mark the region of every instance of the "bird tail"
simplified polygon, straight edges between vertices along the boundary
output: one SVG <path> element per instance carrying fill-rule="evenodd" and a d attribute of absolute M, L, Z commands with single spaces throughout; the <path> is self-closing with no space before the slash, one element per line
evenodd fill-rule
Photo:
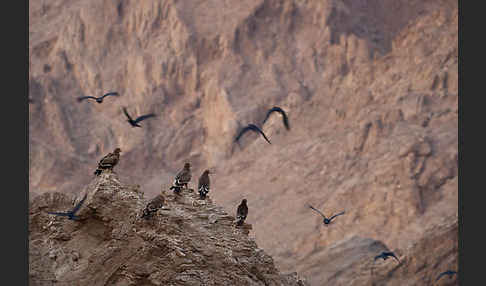
<path fill-rule="evenodd" d="M 243 225 L 244 221 L 245 221 L 246 217 L 242 216 L 237 216 L 237 225 L 239 226 Z"/>
<path fill-rule="evenodd" d="M 209 191 L 210 190 L 206 187 L 200 187 L 198 191 L 199 191 L 200 197 L 201 199 L 205 199 L 207 194 Z"/>

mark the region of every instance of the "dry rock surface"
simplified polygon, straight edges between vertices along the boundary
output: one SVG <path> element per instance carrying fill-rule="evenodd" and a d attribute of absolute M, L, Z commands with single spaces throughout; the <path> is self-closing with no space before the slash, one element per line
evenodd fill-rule
<path fill-rule="evenodd" d="M 283 275 L 276 268 L 271 257 L 258 247 L 255 241 L 247 236 L 251 226 L 235 227 L 235 217 L 226 213 L 222 208 L 215 205 L 210 200 L 199 200 L 198 194 L 188 190 L 180 195 L 164 194 L 166 198 L 164 206 L 150 219 L 141 218 L 142 211 L 149 200 L 143 199 L 143 194 L 132 187 L 122 184 L 116 174 L 109 173 L 95 179 L 86 189 L 87 198 L 78 213 L 80 219 L 76 221 L 46 213 L 49 211 L 72 208 L 73 200 L 68 196 L 58 192 L 44 194 L 34 199 L 30 206 L 29 285 L 287 285 L 304 286 L 309 285 L 294 273 Z"/>
<path fill-rule="evenodd" d="M 312 285 L 458 285 L 457 278 L 444 277 L 434 284 L 438 274 L 448 269 L 457 270 L 458 174 L 458 2 L 450 0 L 379 0 L 367 1 L 345 0 L 233 0 L 79 1 L 46 0 L 29 2 L 29 96 L 35 101 L 29 105 L 29 182 L 31 199 L 56 197 L 52 192 L 62 193 L 57 204 L 71 196 L 81 197 L 81 191 L 92 182 L 94 170 L 100 158 L 117 147 L 123 150 L 115 171 L 130 184 L 139 184 L 148 199 L 169 188 L 177 171 L 187 162 L 192 164 L 193 178 L 190 187 L 196 189 L 196 180 L 205 169 L 212 169 L 210 199 L 232 214 L 243 198 L 248 199 L 249 213 L 246 223 L 253 225 L 248 235 L 274 259 L 276 267 L 285 273 L 296 272 Z M 278 105 L 288 112 L 291 130 L 284 129 L 280 116 L 275 114 L 261 127 L 271 141 L 271 145 L 255 134 L 245 134 L 238 145 L 232 143 L 239 128 L 249 123 L 260 125 L 268 109 Z M 158 116 L 141 122 L 142 128 L 131 128 L 121 110 L 125 105 L 134 116 L 154 112 Z M 308 202 L 328 215 L 345 210 L 330 226 L 323 226 L 321 217 L 307 207 Z M 91 101 L 77 102 L 75 97 L 88 95 L 99 96 L 110 91 L 118 91 L 121 97 L 107 97 L 102 104 Z M 381 249 L 393 250 L 401 258 L 399 265 L 391 260 L 371 262 Z M 117 273 L 113 278 L 98 277 L 106 283 L 123 276 Z M 113 230 L 100 227 L 99 231 L 124 231 L 112 224 Z M 65 222 L 74 229 L 83 223 Z M 46 269 L 45 275 L 60 278 Z"/>

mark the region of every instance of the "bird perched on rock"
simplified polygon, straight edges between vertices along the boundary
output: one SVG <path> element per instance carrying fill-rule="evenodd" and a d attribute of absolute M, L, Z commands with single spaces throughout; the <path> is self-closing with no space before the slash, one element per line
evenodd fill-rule
<path fill-rule="evenodd" d="M 337 214 L 333 215 L 329 218 L 325 218 L 327 217 L 321 212 L 315 208 L 310 205 L 308 205 L 308 207 L 317 212 L 323 217 L 323 223 L 326 225 L 330 224 L 334 218 L 345 213 L 345 211 L 343 211 Z"/>
<path fill-rule="evenodd" d="M 132 127 L 142 127 L 137 123 L 141 121 L 151 117 L 155 117 L 155 114 L 153 113 L 148 114 L 137 117 L 134 121 L 132 118 L 128 113 L 126 108 L 124 107 L 123 106 L 123 111 L 127 118 L 128 118 L 127 122 L 129 122 Z"/>
<path fill-rule="evenodd" d="M 172 187 L 169 189 L 174 191 L 174 193 L 180 193 L 181 189 L 183 186 L 187 189 L 188 182 L 190 181 L 192 176 L 190 167 L 190 163 L 185 163 L 183 169 L 177 173 Z"/>
<path fill-rule="evenodd" d="M 399 261 L 398 259 L 393 252 L 389 252 L 385 251 L 381 253 L 381 254 L 374 257 L 374 261 L 376 261 L 378 259 L 382 258 L 384 260 L 388 259 L 390 257 L 394 257 L 397 261 L 398 263 Z"/>
<path fill-rule="evenodd" d="M 237 142 L 243 134 L 250 130 L 257 133 L 261 134 L 268 143 L 271 144 L 271 143 L 264 133 L 260 128 L 253 124 L 249 124 L 241 130 L 236 137 L 234 141 Z"/>
<path fill-rule="evenodd" d="M 268 119 L 270 115 L 274 112 L 277 112 L 281 114 L 283 119 L 283 123 L 286 129 L 289 130 L 290 130 L 289 121 L 288 122 L 288 117 L 285 112 L 284 110 L 279 107 L 273 107 L 268 111 L 266 116 L 262 124 L 262 127 Z"/>
<path fill-rule="evenodd" d="M 106 155 L 99 161 L 98 166 L 94 173 L 95 175 L 99 176 L 102 172 L 102 171 L 107 169 L 112 170 L 114 166 L 118 163 L 120 156 L 121 149 L 120 148 L 116 148 L 113 153 L 110 153 Z"/>
<path fill-rule="evenodd" d="M 248 210 L 247 201 L 246 199 L 243 199 L 239 206 L 238 206 L 236 214 L 237 224 L 239 226 L 241 226 L 244 222 L 248 214 Z"/>
<path fill-rule="evenodd" d="M 65 212 L 48 212 L 48 214 L 50 214 L 60 216 L 64 216 L 68 217 L 69 220 L 79 220 L 79 217 L 75 215 L 80 208 L 82 204 L 83 204 L 87 197 L 87 194 L 85 194 L 83 198 L 71 211 Z"/>
<path fill-rule="evenodd" d="M 201 176 L 200 176 L 198 184 L 198 190 L 200 197 L 200 198 L 204 200 L 206 197 L 206 196 L 210 189 L 210 181 L 209 174 L 211 173 L 210 170 L 205 170 Z"/>
<path fill-rule="evenodd" d="M 448 270 L 447 271 L 440 273 L 436 280 L 436 283 L 442 276 L 446 275 L 450 276 L 449 277 L 450 280 L 454 274 L 458 274 L 457 273 L 456 271 Z"/>
<path fill-rule="evenodd" d="M 153 216 L 153 214 L 157 212 L 163 205 L 165 202 L 165 198 L 160 194 L 159 194 L 151 200 L 150 201 L 145 208 L 141 217 L 142 218 L 148 219 Z"/>
<path fill-rule="evenodd" d="M 87 99 L 94 99 L 98 104 L 102 103 L 104 98 L 108 96 L 119 96 L 118 92 L 109 92 L 100 97 L 86 96 L 82 96 L 77 98 L 77 101 L 80 102 Z"/>

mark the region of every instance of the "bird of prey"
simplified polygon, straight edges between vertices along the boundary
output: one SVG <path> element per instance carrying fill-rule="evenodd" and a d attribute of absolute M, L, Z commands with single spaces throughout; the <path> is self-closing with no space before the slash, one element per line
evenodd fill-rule
<path fill-rule="evenodd" d="M 332 220 L 336 217 L 345 213 L 345 211 L 343 211 L 337 214 L 333 215 L 329 218 L 325 218 L 327 217 L 321 212 L 315 208 L 313 207 L 309 204 L 308 207 L 317 212 L 323 217 L 323 223 L 326 225 L 330 224 Z"/>
<path fill-rule="evenodd" d="M 376 261 L 378 259 L 382 258 L 384 260 L 388 259 L 390 257 L 394 257 L 397 261 L 398 263 L 399 261 L 398 259 L 393 252 L 389 252 L 385 251 L 381 253 L 381 254 L 374 257 L 374 261 Z"/>
<path fill-rule="evenodd" d="M 100 97 L 86 96 L 82 96 L 77 98 L 77 101 L 80 102 L 86 99 L 93 99 L 99 104 L 103 102 L 104 97 L 109 96 L 119 96 L 119 93 L 117 92 L 109 92 Z"/>
<path fill-rule="evenodd" d="M 98 166 L 94 173 L 95 175 L 99 176 L 102 172 L 102 171 L 107 169 L 112 170 L 113 170 L 113 168 L 119 161 L 121 149 L 120 148 L 116 148 L 113 153 L 110 153 L 106 155 L 99 161 Z"/>
<path fill-rule="evenodd" d="M 83 198 L 71 211 L 65 212 L 48 212 L 48 214 L 50 214 L 60 216 L 64 216 L 68 217 L 69 220 L 79 220 L 79 217 L 75 215 L 78 210 L 79 210 L 81 206 L 84 202 L 87 197 L 87 193 L 86 193 Z"/>
<path fill-rule="evenodd" d="M 143 211 L 143 213 L 141 217 L 142 218 L 148 219 L 153 216 L 153 214 L 157 212 L 163 205 L 165 201 L 164 197 L 160 194 L 159 194 L 149 202 Z"/>
<path fill-rule="evenodd" d="M 198 184 L 198 190 L 200 197 L 200 199 L 204 200 L 206 197 L 206 196 L 210 189 L 210 177 L 209 179 L 210 170 L 205 170 L 201 176 L 200 176 Z"/>
<path fill-rule="evenodd" d="M 187 189 L 188 182 L 190 181 L 192 176 L 190 168 L 190 163 L 185 163 L 183 169 L 177 173 L 177 174 L 174 181 L 173 186 L 170 187 L 170 190 L 173 190 L 175 194 L 176 193 L 180 193 L 181 189 L 183 186 Z"/>
<path fill-rule="evenodd" d="M 155 114 L 153 113 L 148 114 L 137 117 L 134 121 L 132 118 L 128 113 L 126 108 L 124 107 L 123 106 L 123 111 L 127 118 L 128 118 L 127 122 L 128 121 L 132 127 L 142 127 L 137 123 L 141 121 L 151 117 L 155 117 Z"/>
<path fill-rule="evenodd" d="M 283 123 L 286 129 L 289 130 L 290 130 L 289 121 L 288 122 L 288 117 L 284 110 L 279 107 L 277 107 L 275 106 L 268 111 L 266 116 L 262 124 L 262 126 L 263 126 L 273 112 L 277 112 L 281 114 L 283 119 Z"/>
<path fill-rule="evenodd" d="M 271 143 L 262 130 L 255 125 L 253 124 L 248 124 L 247 126 L 242 129 L 236 137 L 234 141 L 237 142 L 244 133 L 250 130 L 258 133 L 261 134 L 268 143 L 271 144 Z"/>
<path fill-rule="evenodd" d="M 237 224 L 239 226 L 241 226 L 244 222 L 248 214 L 248 210 L 247 201 L 246 199 L 243 199 L 239 206 L 238 206 L 236 214 Z"/>
<path fill-rule="evenodd" d="M 458 273 L 456 271 L 448 270 L 440 274 L 439 275 L 436 280 L 436 283 L 442 276 L 447 275 L 450 277 L 448 278 L 452 278 L 453 275 Z"/>

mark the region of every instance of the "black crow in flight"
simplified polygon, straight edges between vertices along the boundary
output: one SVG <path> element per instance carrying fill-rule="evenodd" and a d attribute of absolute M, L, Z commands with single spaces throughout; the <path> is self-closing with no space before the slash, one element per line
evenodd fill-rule
<path fill-rule="evenodd" d="M 345 211 L 343 211 L 337 214 L 333 215 L 329 218 L 325 218 L 327 217 L 321 212 L 315 208 L 310 205 L 308 205 L 311 209 L 319 213 L 323 218 L 323 223 L 326 225 L 330 224 L 332 220 L 336 217 L 345 213 Z"/>
<path fill-rule="evenodd" d="M 100 97 L 86 96 L 79 97 L 77 98 L 78 102 L 80 102 L 86 99 L 92 99 L 96 100 L 97 103 L 101 103 L 103 102 L 103 98 L 107 96 L 119 96 L 119 93 L 117 92 L 109 92 Z"/>
<path fill-rule="evenodd" d="M 385 251 L 381 253 L 381 254 L 374 257 L 374 261 L 376 261 L 378 259 L 382 258 L 384 260 L 388 259 L 390 257 L 394 257 L 397 261 L 398 263 L 399 261 L 398 259 L 393 252 L 387 252 Z"/>
<path fill-rule="evenodd" d="M 436 283 L 442 276 L 447 275 L 450 277 L 448 278 L 452 278 L 453 275 L 458 273 L 456 271 L 448 270 L 440 274 L 439 275 L 436 280 Z"/>
<path fill-rule="evenodd" d="M 143 115 L 139 117 L 134 120 L 131 117 L 128 113 L 126 108 L 124 107 L 123 106 L 123 111 L 126 116 L 129 119 L 127 120 L 132 126 L 133 127 L 142 127 L 137 123 L 139 122 L 146 119 L 151 117 L 155 117 L 155 114 L 151 113 L 152 114 Z"/>
<path fill-rule="evenodd" d="M 70 211 L 62 213 L 63 212 L 48 212 L 48 214 L 51 214 L 59 216 L 67 216 L 69 220 L 79 220 L 79 217 L 74 215 L 76 214 L 76 213 L 80 208 L 83 203 L 87 197 L 87 193 L 86 193 L 81 201 Z"/>
<path fill-rule="evenodd" d="M 243 134 L 249 130 L 251 130 L 255 132 L 260 133 L 269 144 L 271 144 L 271 143 L 262 130 L 255 125 L 253 124 L 249 124 L 241 130 L 235 139 L 235 142 L 237 142 Z"/>

